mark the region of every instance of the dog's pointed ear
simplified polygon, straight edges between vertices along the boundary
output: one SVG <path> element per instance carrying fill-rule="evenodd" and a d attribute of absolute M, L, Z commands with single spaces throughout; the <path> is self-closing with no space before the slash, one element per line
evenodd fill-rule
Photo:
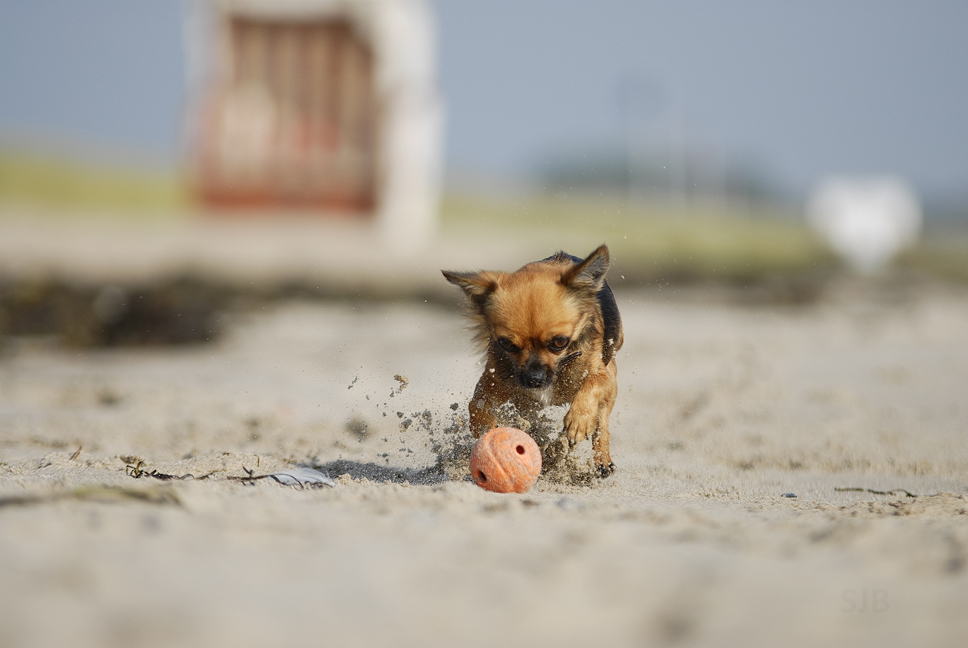
<path fill-rule="evenodd" d="M 497 278 L 494 273 L 485 271 L 483 272 L 460 272 L 442 271 L 443 276 L 451 283 L 461 288 L 469 298 L 475 301 L 482 299 L 494 291 L 497 287 Z"/>
<path fill-rule="evenodd" d="M 579 290 L 585 290 L 596 293 L 604 286 L 605 276 L 610 266 L 610 258 L 608 249 L 606 245 L 601 245 L 586 258 L 573 266 L 562 274 L 561 283 L 565 286 Z"/>

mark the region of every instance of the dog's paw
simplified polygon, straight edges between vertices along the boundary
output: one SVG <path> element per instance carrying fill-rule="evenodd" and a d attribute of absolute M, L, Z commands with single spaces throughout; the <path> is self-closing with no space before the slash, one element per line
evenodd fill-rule
<path fill-rule="evenodd" d="M 607 464 L 600 464 L 596 466 L 596 473 L 599 478 L 606 478 L 613 474 L 616 468 L 614 463 L 610 462 Z"/>
<path fill-rule="evenodd" d="M 571 445 L 579 443 L 592 434 L 596 427 L 597 421 L 595 416 L 583 416 L 576 413 L 573 407 L 565 416 L 563 420 L 564 430 L 563 430 Z"/>

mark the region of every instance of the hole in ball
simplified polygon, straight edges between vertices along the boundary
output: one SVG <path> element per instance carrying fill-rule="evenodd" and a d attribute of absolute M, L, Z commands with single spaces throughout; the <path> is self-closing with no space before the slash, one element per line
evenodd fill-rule
<path fill-rule="evenodd" d="M 487 478 L 483 471 L 478 471 L 478 480 L 482 483 L 486 482 Z"/>
<path fill-rule="evenodd" d="M 523 445 L 518 445 L 516 448 L 517 453 L 523 455 L 526 451 Z"/>

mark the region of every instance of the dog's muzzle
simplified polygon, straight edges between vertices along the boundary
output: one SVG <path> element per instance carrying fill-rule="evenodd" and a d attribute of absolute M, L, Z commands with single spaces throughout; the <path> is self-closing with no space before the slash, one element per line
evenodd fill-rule
<path fill-rule="evenodd" d="M 551 385 L 554 377 L 553 371 L 543 365 L 543 364 L 535 362 L 536 363 L 529 363 L 523 367 L 517 370 L 516 375 L 518 382 L 523 386 L 530 389 L 543 389 Z"/>

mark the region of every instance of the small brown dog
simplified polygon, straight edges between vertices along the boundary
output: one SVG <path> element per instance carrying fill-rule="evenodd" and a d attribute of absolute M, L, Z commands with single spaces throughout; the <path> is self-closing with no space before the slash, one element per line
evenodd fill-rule
<path fill-rule="evenodd" d="M 583 260 L 560 251 L 552 257 L 526 265 L 514 272 L 485 271 L 469 273 L 442 271 L 447 280 L 461 288 L 469 298 L 479 341 L 486 346 L 486 367 L 469 404 L 470 428 L 475 438 L 499 424 L 499 410 L 509 402 L 533 425 L 540 410 L 550 405 L 571 405 L 564 419 L 564 431 L 571 446 L 591 436 L 598 476 L 606 477 L 614 471 L 609 449 L 609 418 L 617 393 L 617 368 L 614 353 L 623 346 L 623 332 L 617 304 L 605 278 L 610 263 L 608 248 L 603 244 Z"/>

